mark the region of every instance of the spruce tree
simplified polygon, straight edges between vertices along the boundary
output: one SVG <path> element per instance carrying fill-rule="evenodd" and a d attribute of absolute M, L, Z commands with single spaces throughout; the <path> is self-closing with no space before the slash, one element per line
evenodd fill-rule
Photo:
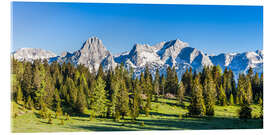
<path fill-rule="evenodd" d="M 151 104 L 153 92 L 152 78 L 150 72 L 148 68 L 148 66 L 146 66 L 145 73 L 144 78 L 145 76 L 143 84 L 144 94 L 146 94 L 147 99 L 146 100 L 146 104 L 145 109 L 146 107 L 149 111 L 151 108 Z"/>
<path fill-rule="evenodd" d="M 165 82 L 166 84 L 165 76 L 162 74 L 160 81 L 160 86 L 162 93 L 161 91 L 162 94 L 163 99 L 164 98 L 165 92 Z"/>
<path fill-rule="evenodd" d="M 222 85 L 221 84 L 218 90 L 218 95 L 219 93 L 218 100 L 219 104 L 223 106 L 226 106 L 227 104 L 227 98 L 225 92 L 225 91 Z"/>
<path fill-rule="evenodd" d="M 109 114 L 113 117 L 115 118 L 116 116 L 117 110 L 119 113 L 119 109 L 117 108 L 119 103 L 120 94 L 119 93 L 120 89 L 119 76 L 119 74 L 117 70 L 119 69 L 115 69 L 116 71 L 116 72 L 112 77 L 111 84 L 110 82 L 111 86 L 110 87 L 112 91 L 111 96 L 111 100 L 110 98 L 111 102 L 109 104 Z"/>
<path fill-rule="evenodd" d="M 204 116 L 206 112 L 206 110 L 203 97 L 203 92 L 202 87 L 200 83 L 199 77 L 196 77 L 194 81 L 192 86 L 191 99 L 189 107 L 188 106 L 189 114 L 192 116 Z"/>
<path fill-rule="evenodd" d="M 85 95 L 83 90 L 83 86 L 79 86 L 79 88 L 77 92 L 78 92 L 77 97 L 78 95 L 77 100 L 75 104 L 76 105 L 75 108 L 77 112 L 82 113 L 83 113 L 85 109 L 87 106 L 86 96 Z"/>
<path fill-rule="evenodd" d="M 133 102 L 131 110 L 132 115 L 132 119 L 134 120 L 139 116 L 140 108 L 141 101 L 140 94 L 140 90 L 139 81 L 137 77 L 134 82 L 133 97 Z"/>
<path fill-rule="evenodd" d="M 78 97 L 78 90 L 75 85 L 73 80 L 72 79 L 68 77 L 66 83 L 65 83 L 67 95 L 66 96 L 66 100 L 69 105 L 74 109 L 76 108 L 76 104 Z"/>
<path fill-rule="evenodd" d="M 104 116 L 106 112 L 107 108 L 106 110 L 106 105 L 108 101 L 107 102 L 106 95 L 105 86 L 106 86 L 104 81 L 101 77 L 100 75 L 97 79 L 96 84 L 93 90 L 93 92 L 91 96 L 91 106 L 90 106 L 93 113 L 94 117 L 99 116 Z"/>
<path fill-rule="evenodd" d="M 253 99 L 252 88 L 251 82 L 249 79 L 248 81 L 248 85 L 247 83 L 246 90 L 247 100 L 248 104 L 250 104 L 254 101 L 252 101 Z"/>
<path fill-rule="evenodd" d="M 153 89 L 154 93 L 155 101 L 158 101 L 158 97 L 160 92 L 159 89 L 160 91 L 160 83 L 159 85 L 160 79 L 159 81 L 160 77 L 160 74 L 158 69 L 157 68 L 155 75 L 155 79 L 153 85 L 153 87 L 154 91 Z"/>
<path fill-rule="evenodd" d="M 32 96 L 28 96 L 28 98 L 26 104 L 26 108 L 30 110 L 32 110 L 34 105 L 33 102 L 32 98 L 30 97 Z"/>
<path fill-rule="evenodd" d="M 23 100 L 23 93 L 20 85 L 18 85 L 18 89 L 16 98 L 16 102 L 19 104 L 22 104 Z"/>
<path fill-rule="evenodd" d="M 124 117 L 124 116 L 128 115 L 129 111 L 129 95 L 127 90 L 126 85 L 124 80 L 121 80 L 119 90 L 120 88 L 119 96 L 120 94 L 119 105 L 119 110 L 120 114 L 122 117 L 123 119 Z"/>
<path fill-rule="evenodd" d="M 57 103 L 56 114 L 56 118 L 61 118 L 59 117 L 63 115 L 62 107 L 61 109 L 61 103 L 59 102 Z"/>
<path fill-rule="evenodd" d="M 183 102 L 184 97 L 185 89 L 183 82 L 182 81 L 179 83 L 178 90 L 178 95 L 179 103 L 182 104 Z"/>
<path fill-rule="evenodd" d="M 215 115 L 214 114 L 214 110 L 216 99 L 216 91 L 215 89 L 216 87 L 213 80 L 211 75 L 208 73 L 206 73 L 206 77 L 204 83 L 203 82 L 204 86 L 204 91 L 202 92 L 204 92 L 206 111 L 206 115 L 211 116 Z"/>
<path fill-rule="evenodd" d="M 230 105 L 234 105 L 234 98 L 232 93 L 230 96 Z"/>

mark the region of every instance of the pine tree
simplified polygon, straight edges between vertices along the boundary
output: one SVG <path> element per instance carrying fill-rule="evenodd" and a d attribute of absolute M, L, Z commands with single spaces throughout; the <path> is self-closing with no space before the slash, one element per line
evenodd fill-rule
<path fill-rule="evenodd" d="M 246 90 L 247 100 L 248 104 L 251 104 L 253 99 L 252 89 L 251 82 L 252 81 L 248 80 L 248 85 L 247 83 Z"/>
<path fill-rule="evenodd" d="M 165 91 L 165 82 L 166 84 L 165 76 L 162 74 L 160 81 L 160 87 L 162 92 L 162 96 L 164 99 Z"/>
<path fill-rule="evenodd" d="M 103 67 L 102 64 L 100 64 L 97 74 L 96 79 L 99 77 L 102 77 L 100 78 L 104 79 Z"/>
<path fill-rule="evenodd" d="M 259 89 L 260 81 L 258 73 L 256 73 L 252 79 L 251 83 L 252 87 L 252 92 L 254 102 L 255 100 L 257 103 L 260 96 L 260 90 Z"/>
<path fill-rule="evenodd" d="M 183 102 L 184 97 L 185 89 L 183 82 L 182 81 L 179 83 L 178 90 L 178 95 L 179 103 L 182 104 Z"/>
<path fill-rule="evenodd" d="M 23 91 L 25 92 L 25 96 L 28 97 L 29 95 L 33 94 L 34 90 L 33 92 L 33 84 L 32 86 L 33 78 L 32 67 L 30 62 L 26 62 L 24 68 L 25 69 L 23 75 L 22 82 L 21 86 Z"/>
<path fill-rule="evenodd" d="M 87 105 L 86 98 L 83 90 L 83 86 L 79 86 L 79 88 L 77 96 L 78 96 L 77 99 L 76 103 L 74 104 L 76 104 L 75 107 L 77 112 L 82 113 L 83 113 Z"/>
<path fill-rule="evenodd" d="M 229 81 L 230 79 L 231 91 L 231 95 L 232 93 L 235 98 L 237 94 L 236 84 L 233 72 L 230 68 L 229 70 L 229 79 L 230 77 Z"/>
<path fill-rule="evenodd" d="M 139 81 L 137 77 L 134 82 L 134 87 L 133 92 L 134 96 L 133 97 L 133 102 L 131 110 L 132 115 L 132 119 L 135 120 L 139 115 L 141 101 L 140 94 L 140 90 Z"/>
<path fill-rule="evenodd" d="M 238 91 L 237 95 L 239 98 L 239 103 L 242 104 L 244 99 L 245 100 L 247 100 L 245 101 L 249 104 L 251 104 L 252 100 L 252 91 L 251 82 L 249 78 L 243 74 L 239 74 L 238 83 Z"/>
<path fill-rule="evenodd" d="M 160 74 L 158 69 L 157 69 L 155 74 L 155 78 L 153 86 L 154 91 L 153 89 L 154 93 L 155 99 L 155 101 L 158 101 L 158 97 L 160 92 L 159 89 L 160 91 L 160 84 L 159 86 L 160 79 L 159 81 L 160 77 Z"/>
<path fill-rule="evenodd" d="M 119 110 L 120 114 L 122 117 L 122 118 L 129 113 L 129 97 L 128 92 L 126 88 L 126 85 L 124 81 L 125 80 L 121 80 L 119 90 L 120 88 L 120 92 L 119 95 L 120 93 L 119 106 Z"/>
<path fill-rule="evenodd" d="M 28 98 L 26 104 L 26 108 L 32 110 L 33 108 L 33 101 L 31 97 L 32 96 L 28 96 Z"/>
<path fill-rule="evenodd" d="M 185 95 L 186 95 L 190 96 L 191 94 L 193 81 L 192 72 L 192 68 L 188 69 L 187 68 L 184 74 L 183 73 L 182 80 L 184 85 L 186 89 L 185 91 Z"/>
<path fill-rule="evenodd" d="M 40 108 L 41 104 L 40 102 L 42 102 L 46 99 L 44 99 L 46 93 L 45 89 L 46 85 L 45 78 L 46 80 L 45 76 L 46 78 L 46 72 L 44 66 L 42 64 L 36 63 L 34 62 L 35 67 L 34 72 L 33 87 L 35 91 L 34 94 L 35 92 L 35 98 L 34 98 Z M 49 83 L 48 81 L 47 83 Z"/>
<path fill-rule="evenodd" d="M 264 86 L 263 88 L 264 84 L 263 73 L 261 73 L 260 79 L 259 92 L 260 97 L 263 98 L 263 92 Z"/>
<path fill-rule="evenodd" d="M 206 112 L 206 110 L 203 97 L 203 92 L 202 87 L 199 80 L 199 77 L 196 77 L 192 86 L 191 99 L 190 106 L 188 107 L 189 113 L 192 116 L 204 116 Z"/>
<path fill-rule="evenodd" d="M 230 105 L 234 105 L 234 98 L 232 93 L 230 96 Z"/>
<path fill-rule="evenodd" d="M 16 102 L 19 104 L 22 104 L 23 100 L 23 93 L 20 85 L 18 85 L 18 89 L 16 98 Z"/>
<path fill-rule="evenodd" d="M 56 114 L 56 118 L 58 118 L 63 115 L 63 112 L 61 107 L 61 103 L 59 102 L 57 103 Z"/>
<path fill-rule="evenodd" d="M 93 92 L 91 96 L 91 109 L 93 113 L 94 117 L 97 116 L 104 116 L 106 112 L 107 109 L 106 108 L 107 101 L 106 96 L 105 89 L 104 89 L 106 85 L 105 84 L 104 80 L 99 76 L 97 79 L 96 85 L 95 86 L 93 90 Z"/>
<path fill-rule="evenodd" d="M 78 95 L 78 90 L 75 85 L 73 80 L 72 79 L 68 77 L 65 84 L 66 88 L 67 95 L 66 96 L 66 100 L 69 105 L 74 109 L 76 110 L 76 104 L 78 96 L 77 93 Z"/>
<path fill-rule="evenodd" d="M 202 92 L 204 92 L 206 111 L 206 115 L 211 116 L 215 115 L 214 114 L 214 110 L 216 99 L 216 91 L 215 89 L 216 87 L 213 80 L 211 75 L 208 73 L 206 73 L 206 77 L 204 83 L 203 82 L 204 86 L 204 91 Z"/>
<path fill-rule="evenodd" d="M 167 90 L 167 92 L 173 94 L 175 97 L 178 89 L 178 79 L 175 67 L 174 66 L 172 70 L 169 66 L 167 69 L 167 73 L 166 84 L 165 90 Z"/>
<path fill-rule="evenodd" d="M 110 100 L 111 100 L 110 104 L 109 105 L 109 114 L 113 117 L 115 118 L 116 116 L 116 112 L 120 110 L 117 110 L 117 106 L 119 102 L 119 98 L 120 96 L 119 92 L 120 88 L 119 80 L 118 80 L 119 78 L 118 69 L 116 69 L 116 73 L 112 76 L 111 83 L 110 82 L 111 86 L 110 87 L 112 91 Z"/>
<path fill-rule="evenodd" d="M 144 80 L 143 85 L 144 92 L 146 95 L 147 96 L 145 109 L 147 108 L 148 110 L 151 109 L 151 104 L 153 92 L 152 78 L 150 72 L 148 68 L 148 66 L 146 66 L 145 73 L 144 78 L 145 76 Z"/>
<path fill-rule="evenodd" d="M 222 85 L 221 84 L 218 90 L 219 91 L 218 94 L 219 94 L 218 99 L 220 105 L 225 106 L 227 105 L 227 99 L 224 89 Z"/>

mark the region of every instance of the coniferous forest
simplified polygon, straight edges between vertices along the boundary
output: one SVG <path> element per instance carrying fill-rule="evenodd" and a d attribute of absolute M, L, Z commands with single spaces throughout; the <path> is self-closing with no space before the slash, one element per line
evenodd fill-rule
<path fill-rule="evenodd" d="M 263 108 L 263 74 L 254 73 L 251 67 L 246 74 L 240 74 L 236 77 L 232 70 L 226 68 L 223 72 L 219 66 L 204 67 L 201 72 L 193 71 L 191 68 L 186 70 L 180 79 L 177 75 L 175 68 L 168 67 L 165 75 L 161 74 L 157 68 L 153 76 L 147 67 L 138 77 L 135 76 L 132 68 L 126 69 L 123 64 L 119 65 L 113 70 L 104 71 L 101 65 L 97 71 L 89 73 L 89 69 L 81 65 L 75 66 L 70 63 L 59 63 L 55 62 L 48 64 L 47 61 L 36 60 L 32 62 L 20 61 L 12 59 L 12 89 L 11 93 L 13 109 L 11 118 L 15 121 L 27 113 L 33 113 L 36 119 L 46 125 L 50 126 L 54 124 L 58 126 L 68 124 L 73 125 L 68 122 L 82 117 L 88 123 L 98 123 L 99 120 L 108 121 L 120 124 L 118 127 L 122 127 L 130 124 L 134 124 L 138 126 L 140 130 L 155 129 L 160 128 L 150 128 L 150 124 L 159 125 L 159 120 L 152 123 L 146 120 L 170 117 L 175 117 L 178 121 L 175 123 L 176 129 L 181 129 L 182 124 L 189 124 L 184 121 L 195 117 L 199 121 L 209 122 L 213 119 L 217 121 L 219 108 L 224 108 L 222 112 L 230 112 L 230 108 L 234 107 L 238 107 L 234 119 L 230 122 L 238 121 L 240 126 L 230 127 L 216 127 L 219 128 L 262 128 Z M 170 115 L 158 113 L 166 104 L 174 109 L 180 108 L 186 111 L 172 111 Z M 259 126 L 247 126 L 241 127 L 242 120 L 252 123 L 256 120 Z M 198 127 L 194 129 L 211 129 L 211 127 Z M 110 128 L 103 128 L 99 130 L 118 130 Z M 255 108 L 251 106 L 256 106 L 257 111 L 256 116 L 253 112 Z M 134 130 L 132 129 L 122 129 L 125 130 Z M 90 128 L 95 131 L 95 128 Z"/>

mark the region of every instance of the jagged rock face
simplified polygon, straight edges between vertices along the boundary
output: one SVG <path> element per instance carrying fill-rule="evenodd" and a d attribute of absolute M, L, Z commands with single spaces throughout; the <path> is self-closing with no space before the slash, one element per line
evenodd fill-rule
<path fill-rule="evenodd" d="M 126 53 L 122 55 L 115 56 L 115 61 L 118 63 L 124 63 L 126 67 L 133 67 L 136 74 L 137 75 L 139 75 L 145 68 L 145 66 L 149 66 L 150 72 L 154 74 L 156 69 L 158 69 L 162 72 L 165 73 L 168 66 L 173 67 L 175 67 L 178 72 L 179 76 L 181 76 L 184 71 L 188 68 L 191 67 L 195 69 L 202 69 L 203 66 L 208 66 L 212 65 L 212 63 L 208 56 L 194 48 L 188 47 L 188 44 L 178 39 L 170 41 L 159 43 L 153 46 L 135 44 L 132 50 L 128 54 Z"/>
<path fill-rule="evenodd" d="M 12 54 L 15 59 L 22 61 L 22 60 L 31 61 L 39 59 L 48 59 L 54 57 L 56 57 L 56 54 L 52 53 L 52 52 L 37 48 L 22 48 L 16 51 Z"/>
<path fill-rule="evenodd" d="M 76 51 L 71 55 L 64 55 L 66 56 L 61 58 L 57 61 L 64 62 L 70 62 L 76 65 L 80 64 L 83 65 L 84 65 L 89 68 L 90 71 L 97 71 L 101 63 L 105 70 L 106 69 L 114 68 L 116 65 L 111 54 L 110 53 L 104 46 L 101 40 L 96 37 L 91 37 L 84 43 L 80 50 Z"/>
<path fill-rule="evenodd" d="M 222 54 L 215 56 L 211 56 L 210 58 L 212 61 L 214 65 L 220 65 L 223 70 L 226 66 L 227 67 L 233 70 L 236 74 L 239 73 L 246 73 L 249 68 L 253 68 L 255 72 L 262 73 L 263 71 L 263 54 L 262 50 L 258 50 L 254 52 L 235 53 L 223 54 Z"/>
<path fill-rule="evenodd" d="M 180 52 L 183 48 L 188 47 L 188 44 L 183 42 L 178 39 L 170 41 L 164 43 L 164 44 L 157 52 L 157 53 L 160 57 L 162 61 L 166 61 L 171 57 L 173 59 L 175 59 Z M 161 43 L 157 45 L 163 44 Z"/>
<path fill-rule="evenodd" d="M 72 53 L 67 52 L 63 52 L 61 56 L 57 56 L 53 53 L 41 49 L 27 48 L 23 48 L 13 53 L 14 58 L 21 60 L 25 59 L 26 60 L 31 61 L 35 59 L 48 59 L 50 63 L 54 61 L 57 61 L 61 63 L 66 62 L 70 62 L 75 65 L 81 64 L 89 68 L 90 71 L 97 71 L 100 65 L 101 64 L 106 71 L 111 68 L 113 69 L 119 64 L 124 63 L 126 68 L 133 67 L 135 75 L 138 76 L 142 72 L 144 72 L 146 66 L 149 66 L 150 72 L 154 75 L 156 69 L 159 69 L 161 74 L 165 74 L 167 67 L 175 67 L 180 79 L 185 70 L 191 67 L 195 71 L 201 71 L 204 66 L 220 65 L 223 70 L 227 67 L 232 69 L 236 76 L 239 73 L 243 72 L 245 73 L 250 67 L 254 69 L 255 72 L 262 73 L 263 71 L 263 50 L 258 50 L 253 52 L 218 54 L 220 55 L 213 55 L 209 56 L 201 51 L 191 47 L 186 43 L 178 39 L 165 42 L 161 42 L 153 46 L 145 44 L 135 44 L 133 48 L 129 51 L 113 56 L 104 46 L 101 40 L 96 37 L 91 37 L 86 41 L 80 49 Z"/>

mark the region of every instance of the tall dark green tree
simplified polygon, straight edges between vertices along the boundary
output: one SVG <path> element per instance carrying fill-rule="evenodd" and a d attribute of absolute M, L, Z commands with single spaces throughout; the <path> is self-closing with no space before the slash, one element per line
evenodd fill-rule
<path fill-rule="evenodd" d="M 154 84 L 153 82 L 153 87 L 154 91 L 153 89 L 155 100 L 156 102 L 158 99 L 158 98 L 160 91 L 160 83 L 159 85 L 160 80 L 159 80 L 160 78 L 160 74 L 158 69 L 157 68 L 155 75 Z"/>
<path fill-rule="evenodd" d="M 203 93 L 203 89 L 200 83 L 199 77 L 197 76 L 194 81 L 193 85 L 192 86 L 191 99 L 189 107 L 188 106 L 189 114 L 192 116 L 204 116 L 206 114 L 206 110 L 204 102 Z"/>
<path fill-rule="evenodd" d="M 185 87 L 182 81 L 179 83 L 178 90 L 178 96 L 177 96 L 179 100 L 179 103 L 182 104 L 184 99 Z"/>
<path fill-rule="evenodd" d="M 105 116 L 106 114 L 107 109 L 106 107 L 108 100 L 107 102 L 106 95 L 105 87 L 106 87 L 104 80 L 103 80 L 100 75 L 97 79 L 96 84 L 93 90 L 93 92 L 91 96 L 92 97 L 91 100 L 91 105 L 90 105 L 92 113 L 95 116 L 93 117 L 98 116 Z"/>
<path fill-rule="evenodd" d="M 206 74 L 205 80 L 203 86 L 204 84 L 204 91 L 203 89 L 205 103 L 206 109 L 206 115 L 211 116 L 215 115 L 214 114 L 214 109 L 216 101 L 216 92 L 215 88 L 216 88 L 214 81 L 212 78 L 211 74 L 208 71 Z"/>
<path fill-rule="evenodd" d="M 227 104 L 227 99 L 225 91 L 222 85 L 220 85 L 218 89 L 218 101 L 219 105 L 226 106 Z"/>

